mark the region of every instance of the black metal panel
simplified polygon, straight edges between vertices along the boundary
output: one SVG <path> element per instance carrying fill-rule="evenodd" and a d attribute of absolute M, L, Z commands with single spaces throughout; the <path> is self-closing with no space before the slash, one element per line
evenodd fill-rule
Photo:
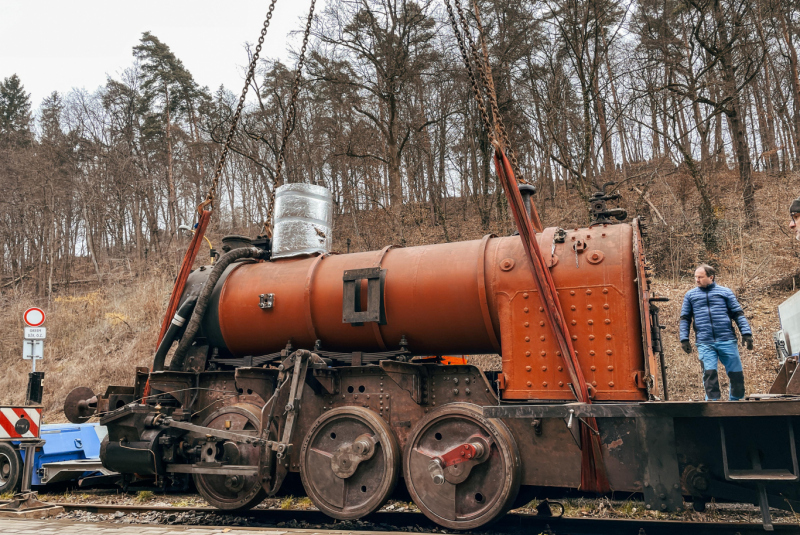
<path fill-rule="evenodd" d="M 206 338 L 210 346 L 219 348 L 225 350 L 227 347 L 219 325 L 219 300 L 225 281 L 232 271 L 241 265 L 241 263 L 234 263 L 225 269 L 213 291 L 207 308 L 202 320 L 200 335 Z M 187 282 L 187 288 L 190 283 L 197 284 L 201 286 L 205 284 L 211 272 L 210 268 L 206 267 L 201 271 L 199 268 L 191 273 Z M 254 293 L 264 289 L 254 289 Z M 257 292 L 253 299 L 257 299 Z"/>
<path fill-rule="evenodd" d="M 347 270 L 343 272 L 343 323 L 349 323 L 357 326 L 367 322 L 375 322 L 381 325 L 386 324 L 386 318 L 384 298 L 384 293 L 386 270 L 378 267 Z M 367 280 L 367 310 L 361 310 L 361 280 Z"/>
<path fill-rule="evenodd" d="M 643 495 L 648 509 L 664 511 L 680 511 L 683 507 L 683 500 L 680 481 L 680 473 L 678 464 L 674 423 L 673 419 L 668 417 L 644 417 L 636 420 L 641 443 L 646 452 L 646 462 L 644 468 Z"/>
<path fill-rule="evenodd" d="M 29 378 L 26 396 L 26 405 L 39 405 L 42 401 L 44 372 L 38 371 L 40 372 L 29 372 Z"/>
<path fill-rule="evenodd" d="M 102 445 L 101 457 L 104 468 L 126 474 L 151 475 L 163 474 L 163 464 L 158 457 L 152 441 L 142 441 L 123 443 L 104 441 Z"/>
<path fill-rule="evenodd" d="M 754 420 L 718 420 L 721 443 L 721 456 L 726 480 L 748 483 L 759 482 L 794 482 L 800 478 L 793 426 L 791 418 L 761 418 Z"/>

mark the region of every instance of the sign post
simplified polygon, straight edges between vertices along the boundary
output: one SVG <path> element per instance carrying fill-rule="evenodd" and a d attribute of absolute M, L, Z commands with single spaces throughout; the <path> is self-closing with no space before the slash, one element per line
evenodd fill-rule
<path fill-rule="evenodd" d="M 24 452 L 24 463 L 20 493 L 16 493 L 11 501 L 0 506 L 0 517 L 25 518 L 43 518 L 63 512 L 63 508 L 38 501 L 38 492 L 31 490 L 32 477 L 35 464 L 35 451 L 45 445 L 40 436 L 42 390 L 44 373 L 35 371 L 36 361 L 43 358 L 44 339 L 46 338 L 46 328 L 41 327 L 45 320 L 45 313 L 41 308 L 32 307 L 25 311 L 23 318 L 28 327 L 24 328 L 23 359 L 32 361 L 33 372 L 29 374 L 29 380 L 26 407 L 2 407 L 0 411 L 0 442 L 13 442 L 19 444 L 15 447 Z M 8 418 L 13 414 L 13 419 Z"/>
<path fill-rule="evenodd" d="M 43 310 L 37 307 L 33 307 L 26 310 L 23 315 L 23 319 L 28 326 L 24 328 L 23 359 L 32 361 L 32 372 L 36 372 L 36 360 L 43 360 L 44 350 L 44 340 L 46 337 L 46 328 L 42 326 L 46 317 Z"/>

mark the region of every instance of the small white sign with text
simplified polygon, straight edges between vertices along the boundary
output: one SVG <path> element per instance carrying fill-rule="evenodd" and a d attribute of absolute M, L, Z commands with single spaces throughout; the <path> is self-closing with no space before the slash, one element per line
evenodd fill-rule
<path fill-rule="evenodd" d="M 23 344 L 23 360 L 42 360 L 44 352 L 43 350 L 44 346 L 43 340 L 25 340 Z"/>
<path fill-rule="evenodd" d="M 24 340 L 44 340 L 46 337 L 46 327 L 24 327 Z"/>

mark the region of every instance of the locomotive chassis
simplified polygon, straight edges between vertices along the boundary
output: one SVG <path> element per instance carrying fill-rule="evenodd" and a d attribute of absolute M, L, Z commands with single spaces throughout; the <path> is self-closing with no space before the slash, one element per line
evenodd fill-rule
<path fill-rule="evenodd" d="M 498 490 L 498 506 L 489 520 L 473 506 L 477 521 L 456 514 L 450 519 L 424 510 L 435 522 L 462 529 L 482 525 L 513 506 L 519 488 L 577 489 L 580 481 L 580 435 L 577 431 L 584 417 L 597 417 L 609 479 L 615 492 L 642 492 L 647 509 L 658 511 L 681 510 L 686 496 L 698 506 L 712 499 L 766 504 L 779 509 L 798 510 L 797 481 L 798 470 L 794 428 L 800 416 L 800 401 L 777 399 L 737 402 L 664 402 L 500 404 L 487 375 L 472 365 L 447 366 L 383 361 L 378 365 L 337 367 L 309 367 L 289 454 L 283 463 L 285 471 L 301 471 L 301 443 L 319 415 L 345 408 L 367 409 L 385 420 L 395 433 L 400 451 L 407 452 L 421 420 L 469 404 L 484 418 L 507 426 L 520 462 L 503 467 L 502 479 L 511 481 L 518 488 L 504 494 Z M 146 423 L 159 413 L 180 421 L 203 421 L 220 406 L 219 399 L 228 396 L 223 407 L 242 407 L 255 413 L 272 398 L 279 370 L 244 367 L 229 371 L 193 372 L 157 372 L 149 375 L 151 390 L 167 392 L 186 389 L 182 405 L 200 410 L 129 404 L 102 417 L 101 423 L 109 427 L 109 441 L 104 445 L 103 456 L 106 465 L 124 473 L 155 476 L 161 479 L 172 473 L 193 473 L 196 480 L 222 481 L 231 477 L 263 478 L 252 503 L 275 491 L 275 464 L 267 476 L 253 458 L 247 466 L 196 462 L 182 465 L 180 444 L 204 443 L 211 438 L 224 441 L 222 430 L 200 427 L 190 430 Z M 351 507 L 343 507 L 337 516 L 355 518 L 364 515 L 357 502 Z M 140 395 L 147 375 L 139 372 L 137 386 L 122 395 L 131 397 Z M 252 505 L 237 498 L 230 503 L 221 501 L 213 505 L 226 509 Z M 274 402 L 280 407 L 290 403 L 288 388 Z M 405 474 L 417 482 L 429 474 Z M 303 480 L 306 486 L 314 487 L 314 482 Z M 193 391 L 199 393 L 192 404 Z"/>

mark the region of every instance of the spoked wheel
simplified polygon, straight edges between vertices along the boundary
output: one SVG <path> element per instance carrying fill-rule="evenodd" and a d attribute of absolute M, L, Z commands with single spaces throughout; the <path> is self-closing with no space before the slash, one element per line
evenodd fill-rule
<path fill-rule="evenodd" d="M 209 504 L 216 508 L 226 510 L 242 510 L 251 508 L 264 500 L 266 494 L 257 476 L 193 474 L 193 478 L 198 491 Z M 223 407 L 211 414 L 202 425 L 210 428 L 232 431 L 252 431 L 254 435 L 258 431 L 260 410 L 251 405 L 242 404 Z M 202 456 L 204 462 L 220 462 L 224 465 L 242 465 L 259 466 L 259 446 L 226 441 L 224 442 L 209 442 L 203 447 Z"/>
<path fill-rule="evenodd" d="M 502 421 L 483 417 L 480 407 L 464 403 L 455 403 L 440 407 L 419 422 L 411 432 L 404 454 L 404 477 L 413 501 L 428 518 L 445 527 L 453 529 L 473 529 L 491 522 L 506 512 L 513 504 L 520 487 L 521 473 L 519 453 L 513 436 Z"/>
<path fill-rule="evenodd" d="M 301 451 L 301 478 L 307 494 L 321 511 L 335 519 L 356 519 L 373 512 L 382 506 L 394 490 L 399 472 L 400 452 L 397 442 L 388 424 L 374 412 L 360 407 L 341 407 L 325 413 L 316 420 L 304 440 Z"/>

